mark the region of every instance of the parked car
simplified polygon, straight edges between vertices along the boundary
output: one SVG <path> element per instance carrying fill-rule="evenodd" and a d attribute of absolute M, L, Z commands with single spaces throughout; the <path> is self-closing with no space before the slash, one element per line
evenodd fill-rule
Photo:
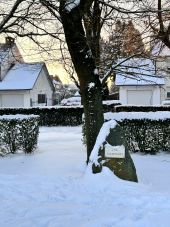
<path fill-rule="evenodd" d="M 79 96 L 76 97 L 75 95 L 75 97 L 71 97 L 66 99 L 64 99 L 61 101 L 61 105 L 66 106 L 80 106 L 81 104 L 81 97 Z"/>

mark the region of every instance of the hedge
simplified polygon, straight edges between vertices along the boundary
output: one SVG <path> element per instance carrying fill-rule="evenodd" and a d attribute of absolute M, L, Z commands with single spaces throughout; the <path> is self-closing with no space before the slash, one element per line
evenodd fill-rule
<path fill-rule="evenodd" d="M 160 151 L 170 151 L 170 119 L 155 121 L 157 120 L 153 120 L 145 119 L 137 120 L 133 119 L 135 120 L 125 120 L 119 123 L 122 127 L 124 134 L 124 138 L 127 145 L 130 151 L 134 152 L 141 151 L 139 152 L 154 154 Z"/>
<path fill-rule="evenodd" d="M 3 155 L 7 153 L 14 153 L 18 150 L 22 149 L 25 153 L 29 153 L 33 152 L 37 145 L 38 136 L 39 132 L 38 122 L 39 116 L 31 115 L 28 116 L 24 115 L 4 115 L 0 117 L 0 154 Z"/>
<path fill-rule="evenodd" d="M 39 125 L 43 126 L 74 126 L 81 125 L 82 123 L 83 106 L 75 106 L 77 107 L 69 106 L 60 106 L 58 107 L 46 107 L 26 108 L 0 108 L 0 115 L 8 115 L 23 114 L 28 115 L 30 114 L 39 115 L 40 119 Z M 113 111 L 114 111 L 114 106 L 120 103 L 112 103 L 114 104 L 103 105 L 104 111 L 104 112 Z"/>
<path fill-rule="evenodd" d="M 105 121 L 113 120 L 117 121 L 120 126 L 121 126 L 124 133 L 124 140 L 126 145 L 130 151 L 134 152 L 141 151 L 139 152 L 154 154 L 160 151 L 166 151 L 170 152 L 170 113 L 169 111 L 165 111 L 161 112 L 128 112 L 110 113 L 106 113 L 105 116 Z M 83 126 L 83 142 L 86 143 L 85 134 L 85 130 Z"/>
<path fill-rule="evenodd" d="M 114 112 L 148 112 L 152 111 L 150 112 L 163 111 L 170 111 L 170 106 L 138 106 L 122 105 L 116 105 L 114 108 Z"/>
<path fill-rule="evenodd" d="M 151 153 L 153 154 L 161 150 L 164 151 L 170 151 L 170 112 L 168 111 L 159 111 L 155 112 L 130 112 L 132 113 L 127 112 L 113 113 L 110 117 L 115 120 L 121 125 L 124 132 L 124 138 L 128 147 L 130 151 L 136 151 L 140 150 L 142 152 L 147 153 Z"/>

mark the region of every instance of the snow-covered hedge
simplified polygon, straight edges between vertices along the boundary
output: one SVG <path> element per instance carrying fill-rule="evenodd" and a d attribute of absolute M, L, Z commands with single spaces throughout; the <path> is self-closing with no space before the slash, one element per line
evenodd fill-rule
<path fill-rule="evenodd" d="M 160 151 L 166 151 L 170 152 L 170 112 L 168 111 L 160 111 L 156 112 L 126 112 L 114 113 L 108 112 L 110 113 L 105 113 L 105 121 L 114 120 L 121 126 L 124 134 L 124 138 L 126 146 L 128 147 L 130 151 L 134 152 L 139 151 L 146 153 L 149 153 L 154 154 Z M 83 142 L 86 144 L 84 126 L 83 128 Z"/>
<path fill-rule="evenodd" d="M 162 111 L 170 111 L 170 105 L 166 105 L 150 106 L 134 105 L 133 106 L 131 105 L 119 105 L 115 106 L 115 112 L 148 112 L 153 111 L 151 112 Z"/>
<path fill-rule="evenodd" d="M 2 115 L 4 116 L 0 116 L 0 154 L 2 155 L 6 153 L 14 153 L 18 150 L 22 150 L 26 153 L 31 153 L 36 148 L 39 131 L 38 120 L 39 122 L 39 116 L 31 115 Z"/>
<path fill-rule="evenodd" d="M 29 115 L 31 114 L 35 115 L 39 115 L 40 118 L 39 123 L 42 126 L 59 126 L 57 125 L 66 126 L 73 126 L 80 125 L 82 122 L 83 107 L 66 107 L 56 106 L 54 107 L 43 107 L 23 108 L 0 108 L 0 115 L 21 114 Z"/>
<path fill-rule="evenodd" d="M 40 117 L 40 125 L 45 126 L 76 126 L 82 124 L 82 120 L 83 108 L 82 106 L 51 106 L 51 107 L 21 108 L 0 108 L 0 116 L 4 115 L 25 114 L 26 115 L 32 114 L 41 116 Z M 104 112 L 113 111 L 114 111 L 114 106 L 121 103 L 117 102 L 108 102 L 103 105 Z"/>
<path fill-rule="evenodd" d="M 140 150 L 141 152 L 150 153 L 154 154 L 155 153 L 161 150 L 164 151 L 170 151 L 170 112 L 168 111 L 160 111 L 156 112 L 130 112 L 110 113 L 106 113 L 105 116 L 105 120 L 115 119 L 122 127 L 127 145 L 131 151 L 136 151 Z"/>

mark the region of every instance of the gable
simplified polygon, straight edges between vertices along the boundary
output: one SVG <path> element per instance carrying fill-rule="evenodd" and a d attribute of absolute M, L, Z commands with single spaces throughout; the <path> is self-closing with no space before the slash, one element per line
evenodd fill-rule
<path fill-rule="evenodd" d="M 37 78 L 33 87 L 34 90 L 41 91 L 39 90 L 46 91 L 54 91 L 54 87 L 52 81 L 52 80 L 49 75 L 48 71 L 45 65 L 46 64 L 44 64 Z"/>

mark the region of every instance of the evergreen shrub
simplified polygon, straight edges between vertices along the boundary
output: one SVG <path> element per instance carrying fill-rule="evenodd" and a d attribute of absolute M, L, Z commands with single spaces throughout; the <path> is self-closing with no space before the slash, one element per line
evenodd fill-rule
<path fill-rule="evenodd" d="M 0 117 L 0 152 L 2 156 L 6 153 L 14 153 L 18 150 L 22 149 L 25 153 L 29 153 L 33 152 L 37 145 L 38 136 L 39 132 L 39 127 L 38 125 L 39 117 L 34 115 L 26 116 L 28 115 L 13 115 L 7 116 L 9 115 L 4 115 Z"/>
<path fill-rule="evenodd" d="M 158 120 L 144 119 L 138 119 L 128 120 L 126 119 L 118 123 L 121 125 L 124 132 L 124 138 L 127 145 L 130 151 L 134 151 L 134 152 L 138 151 L 146 153 L 154 154 L 160 151 L 170 151 L 170 119 L 166 119 L 162 120 L 162 119 Z"/>
<path fill-rule="evenodd" d="M 3 115 L 10 115 L 21 114 L 28 115 L 32 114 L 35 115 L 39 115 L 39 124 L 42 126 L 77 126 L 82 124 L 82 120 L 83 108 L 82 106 L 60 106 L 58 107 L 49 107 L 21 108 L 0 108 L 0 116 Z M 113 111 L 114 111 L 114 106 L 120 104 L 119 101 L 118 103 L 108 104 L 103 105 L 104 112 Z"/>
<path fill-rule="evenodd" d="M 160 119 L 151 119 L 147 118 L 139 119 L 128 119 L 124 118 L 120 119 L 117 118 L 117 119 L 113 117 L 112 119 L 116 120 L 121 127 L 123 132 L 125 144 L 131 152 L 135 152 L 139 151 L 144 153 L 155 154 L 160 151 L 165 151 L 170 152 L 170 118 Z M 85 130 L 84 124 L 82 130 L 83 143 L 86 145 Z"/>
<path fill-rule="evenodd" d="M 117 105 L 113 108 L 115 108 L 115 112 L 150 112 L 165 111 L 170 111 L 170 105 L 168 106 L 169 105 L 165 106 L 160 106 L 162 105 L 158 106 L 137 106 L 133 105 L 135 106 L 125 105 Z"/>

